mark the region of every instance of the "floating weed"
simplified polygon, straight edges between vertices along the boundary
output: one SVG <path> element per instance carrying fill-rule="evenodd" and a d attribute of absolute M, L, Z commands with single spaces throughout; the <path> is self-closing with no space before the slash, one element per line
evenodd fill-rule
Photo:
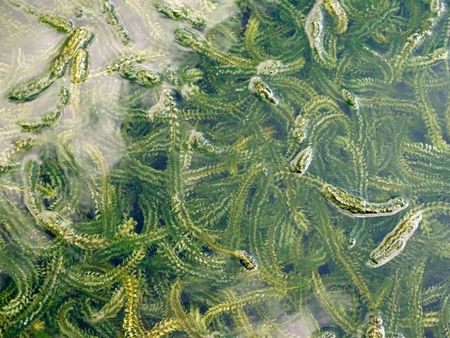
<path fill-rule="evenodd" d="M 0 337 L 96 336 L 100 337 L 227 336 L 264 337 L 306 336 L 319 337 L 447 337 L 449 317 L 448 277 L 450 200 L 446 194 L 450 173 L 449 128 L 448 5 L 445 1 L 344 0 L 128 1 L 68 2 L 56 0 L 32 6 L 23 1 L 10 0 L 0 4 L 0 26 L 5 42 L 0 51 L 0 147 Z M 52 52 L 32 54 L 19 44 L 34 39 L 53 47 Z"/>

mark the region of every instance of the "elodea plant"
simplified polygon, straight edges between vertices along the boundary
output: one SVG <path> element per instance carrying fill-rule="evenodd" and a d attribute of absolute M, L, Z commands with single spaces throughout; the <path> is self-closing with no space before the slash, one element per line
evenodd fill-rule
<path fill-rule="evenodd" d="M 0 5 L 0 25 L 4 42 L 0 48 L 1 122 L 0 189 L 0 337 L 449 337 L 450 213 L 450 71 L 449 60 L 450 18 L 447 0 L 360 0 L 114 1 L 52 1 L 34 6 L 25 1 L 9 0 Z"/>

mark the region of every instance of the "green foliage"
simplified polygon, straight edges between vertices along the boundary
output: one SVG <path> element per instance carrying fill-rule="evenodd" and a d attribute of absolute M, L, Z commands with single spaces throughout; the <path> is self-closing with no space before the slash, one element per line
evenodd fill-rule
<path fill-rule="evenodd" d="M 293 1 L 289 0 L 237 1 L 236 14 L 219 24 L 207 25 L 206 8 L 216 4 L 205 0 L 196 10 L 164 0 L 146 4 L 130 0 L 116 7 L 107 0 L 99 6 L 83 0 L 70 20 L 58 14 L 10 0 L 7 8 L 37 18 L 36 22 L 68 35 L 39 77 L 6 89 L 4 100 L 18 109 L 53 99 L 50 87 L 56 81 L 64 82 L 51 111 L 25 119 L 11 119 L 18 136 L 9 142 L 0 155 L 0 336 L 11 337 L 152 337 L 175 336 L 273 337 L 295 336 L 300 326 L 305 336 L 322 337 L 398 336 L 415 337 L 447 337 L 449 330 L 449 216 L 450 116 L 448 50 L 449 31 L 448 6 L 444 1 L 344 0 Z M 149 28 L 160 14 L 177 25 L 171 28 L 178 51 L 176 66 L 151 64 L 168 56 L 142 49 L 133 33 L 158 35 Z M 96 143 L 80 132 L 99 120 L 97 133 L 102 140 L 103 116 L 110 114 L 120 129 L 120 144 L 115 157 L 110 155 L 111 142 Z M 121 84 L 114 103 L 96 89 L 99 77 Z M 68 115 L 80 117 L 81 127 L 70 132 L 62 126 Z M 120 52 L 99 52 L 109 29 L 114 34 L 109 42 Z M 106 104 L 92 104 L 90 93 L 106 97 Z M 100 18 L 107 23 L 105 30 L 92 23 Z M 140 20 L 127 22 L 130 10 Z M 81 141 L 68 142 L 73 133 Z M 118 105 L 116 111 L 103 108 Z"/>

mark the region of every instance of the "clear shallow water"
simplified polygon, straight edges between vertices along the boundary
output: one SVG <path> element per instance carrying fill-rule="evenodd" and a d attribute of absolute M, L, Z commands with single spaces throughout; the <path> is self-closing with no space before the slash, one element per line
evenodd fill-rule
<path fill-rule="evenodd" d="M 448 43 L 450 33 L 447 1 L 287 1 L 172 2 L 172 10 L 160 2 L 129 1 L 123 2 L 2 2 L 0 14 L 1 154 L 0 249 L 0 332 L 6 337 L 53 337 L 57 336 L 194 337 L 447 337 L 449 321 L 448 284 L 449 235 L 448 220 L 449 133 L 450 129 Z"/>

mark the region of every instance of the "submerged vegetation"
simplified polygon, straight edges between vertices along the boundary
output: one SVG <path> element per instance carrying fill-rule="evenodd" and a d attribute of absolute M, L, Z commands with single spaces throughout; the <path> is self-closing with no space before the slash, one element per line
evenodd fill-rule
<path fill-rule="evenodd" d="M 18 0 L 7 0 L 0 7 L 1 48 L 0 57 L 1 106 L 0 201 L 0 336 L 9 337 L 438 337 L 449 337 L 450 226 L 450 128 L 449 3 L 444 0 L 260 0 L 238 0 L 227 3 L 212 1 L 52 1 L 38 8 Z M 21 41 L 36 47 L 42 42 L 44 50 L 30 51 Z M 217 13 L 226 20 L 207 21 Z M 22 53 L 35 55 L 28 61 Z"/>

